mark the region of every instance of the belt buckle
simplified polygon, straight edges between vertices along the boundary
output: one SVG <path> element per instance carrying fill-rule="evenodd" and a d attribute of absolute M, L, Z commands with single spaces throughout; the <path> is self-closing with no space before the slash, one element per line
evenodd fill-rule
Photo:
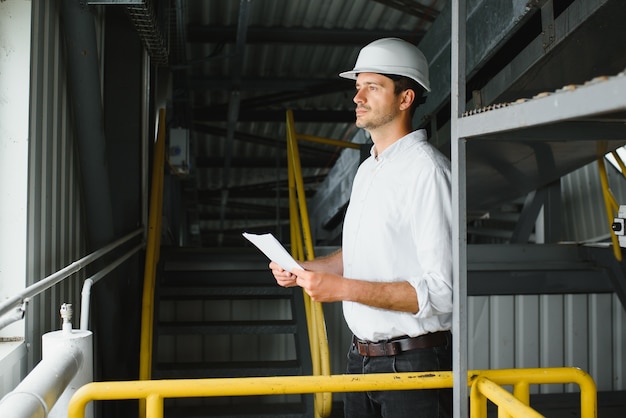
<path fill-rule="evenodd" d="M 360 355 L 369 356 L 369 345 L 367 342 L 363 342 L 359 340 L 355 340 L 355 344 L 356 348 Z"/>

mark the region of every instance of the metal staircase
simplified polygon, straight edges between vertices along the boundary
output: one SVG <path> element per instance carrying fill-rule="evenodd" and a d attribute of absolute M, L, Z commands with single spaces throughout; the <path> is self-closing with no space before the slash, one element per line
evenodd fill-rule
<path fill-rule="evenodd" d="M 312 370 L 303 296 L 300 288 L 288 289 L 277 286 L 268 268 L 268 261 L 254 249 L 170 249 L 164 248 L 162 252 L 155 299 L 155 315 L 153 379 L 180 379 L 267 376 L 310 375 Z M 313 416 L 313 400 L 311 395 L 217 398 L 165 400 L 165 417 L 302 417 Z"/>

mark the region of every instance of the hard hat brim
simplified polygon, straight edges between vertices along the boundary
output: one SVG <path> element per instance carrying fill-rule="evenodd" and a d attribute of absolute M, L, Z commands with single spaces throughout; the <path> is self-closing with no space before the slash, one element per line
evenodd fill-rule
<path fill-rule="evenodd" d="M 384 75 L 395 75 L 404 76 L 412 79 L 416 81 L 420 85 L 428 92 L 431 91 L 429 86 L 424 84 L 419 78 L 412 75 L 404 74 L 398 74 L 398 72 L 382 72 L 380 68 L 374 69 L 370 69 L 365 68 L 361 69 L 342 72 L 339 75 L 340 77 L 348 79 L 357 80 L 358 74 L 363 73 L 369 73 L 367 72 L 374 73 Z"/>

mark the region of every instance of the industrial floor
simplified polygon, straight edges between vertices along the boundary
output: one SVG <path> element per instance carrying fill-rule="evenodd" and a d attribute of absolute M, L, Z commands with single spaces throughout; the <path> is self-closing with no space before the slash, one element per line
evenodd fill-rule
<path fill-rule="evenodd" d="M 580 399 L 578 393 L 568 393 L 566 394 L 555 394 L 535 395 L 531 396 L 531 406 L 547 418 L 580 418 Z M 598 418 L 626 418 L 626 391 L 617 391 L 613 392 L 598 392 Z M 332 413 L 329 418 L 343 418 L 343 403 L 337 401 L 333 403 Z M 488 418 L 497 418 L 497 409 L 492 403 L 488 408 Z"/>

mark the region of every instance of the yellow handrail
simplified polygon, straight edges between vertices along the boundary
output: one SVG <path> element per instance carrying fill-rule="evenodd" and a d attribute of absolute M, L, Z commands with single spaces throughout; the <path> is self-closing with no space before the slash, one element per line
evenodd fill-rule
<path fill-rule="evenodd" d="M 313 260 L 314 252 L 311 233 L 300 159 L 292 111 L 287 111 L 286 118 L 288 153 L 288 160 L 290 203 L 291 246 L 293 255 L 298 259 L 302 260 L 305 252 L 307 260 Z M 313 374 L 326 376 L 330 375 L 330 368 L 329 351 L 323 312 L 321 303 L 310 300 L 309 294 L 304 293 L 305 306 L 307 315 L 307 322 L 312 360 Z M 315 394 L 315 415 L 322 418 L 330 416 L 332 405 L 332 395 L 330 392 Z M 304 241 L 305 251 L 302 247 Z"/>
<path fill-rule="evenodd" d="M 135 399 L 145 400 L 148 418 L 163 418 L 163 399 L 168 398 L 177 398 L 233 396 L 279 395 L 328 392 L 346 392 L 451 388 L 453 384 L 453 375 L 450 371 L 413 373 L 349 375 L 264 377 L 166 380 L 103 382 L 90 383 L 78 389 L 71 398 L 68 409 L 68 418 L 83 418 L 86 405 L 92 401 Z M 577 368 L 477 370 L 468 370 L 468 385 L 479 388 L 483 394 L 470 396 L 472 418 L 486 418 L 486 399 L 488 398 L 497 404 L 504 400 L 510 402 L 511 398 L 503 394 L 483 379 L 498 385 L 514 385 L 514 398 L 525 405 L 529 405 L 528 385 L 533 384 L 576 383 L 580 386 L 581 418 L 597 418 L 597 394 L 595 384 L 588 374 Z M 527 408 L 505 408 L 506 412 L 518 417 L 526 417 Z M 499 411 L 499 417 L 506 416 Z M 474 398 L 480 403 L 477 407 Z"/>
<path fill-rule="evenodd" d="M 156 276 L 156 268 L 160 255 L 161 224 L 165 149 L 165 135 L 166 131 L 165 110 L 161 109 L 159 113 L 159 126 L 154 151 L 149 213 L 144 278 L 142 301 L 141 334 L 140 339 L 139 380 L 147 380 L 151 377 L 153 330 L 154 304 L 154 291 Z M 140 403 L 140 416 L 144 416 L 143 411 L 144 405 Z"/>
<path fill-rule="evenodd" d="M 613 220 L 619 209 L 619 206 L 615 198 L 610 189 L 604 158 L 605 153 L 602 147 L 606 147 L 606 143 L 604 141 L 600 141 L 598 145 L 598 154 L 600 155 L 597 160 L 602 191 L 606 214 L 608 221 L 614 255 L 618 261 L 622 261 L 622 254 L 618 238 L 612 229 Z M 615 153 L 612 153 L 620 165 L 620 166 L 624 166 L 624 164 L 619 156 Z M 624 171 L 621 172 L 626 176 Z"/>
<path fill-rule="evenodd" d="M 360 144 L 303 134 L 296 133 L 293 112 L 289 109 L 286 113 L 286 127 L 287 135 L 289 199 L 290 215 L 290 231 L 292 254 L 295 259 L 302 260 L 311 260 L 315 257 L 306 202 L 300 158 L 298 148 L 298 140 L 303 140 L 346 148 L 360 149 Z M 313 375 L 330 375 L 330 365 L 328 344 L 322 304 L 312 301 L 306 293 L 304 295 L 313 371 Z M 318 393 L 315 397 L 315 413 L 317 417 L 326 417 L 331 414 L 332 393 Z"/>

